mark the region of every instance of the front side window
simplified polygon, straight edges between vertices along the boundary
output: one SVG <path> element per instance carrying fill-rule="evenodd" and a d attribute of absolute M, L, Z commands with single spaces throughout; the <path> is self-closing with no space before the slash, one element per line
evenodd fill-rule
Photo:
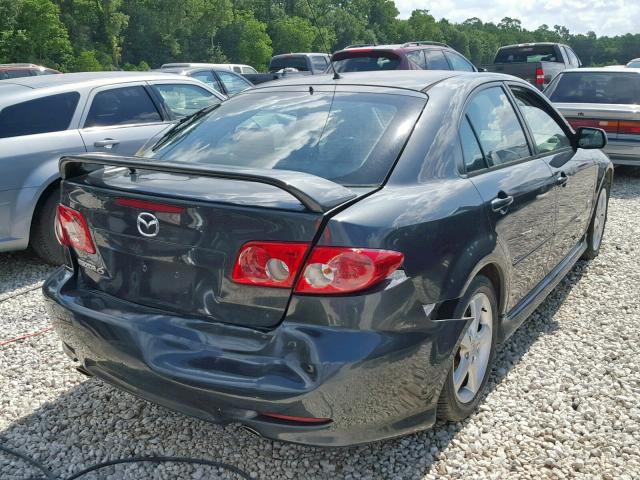
<path fill-rule="evenodd" d="M 77 107 L 80 96 L 78 92 L 70 92 L 45 97 L 24 102 L 4 108 L 0 113 L 0 138 L 3 138 L 54 132 L 67 130 Z"/>
<path fill-rule="evenodd" d="M 490 87 L 477 94 L 470 102 L 467 108 L 467 116 L 477 135 L 481 146 L 490 167 L 511 163 L 530 156 L 531 154 L 524 132 L 512 105 L 503 89 L 499 87 Z"/>
<path fill-rule="evenodd" d="M 167 107 L 175 117 L 180 118 L 190 115 L 201 109 L 214 104 L 220 103 L 220 99 L 210 92 L 194 85 L 176 84 L 159 84 L 154 86 L 164 101 Z"/>
<path fill-rule="evenodd" d="M 446 51 L 444 53 L 449 62 L 454 70 L 459 71 L 468 71 L 472 72 L 475 71 L 474 66 L 461 56 L 455 53 Z"/>
<path fill-rule="evenodd" d="M 427 65 L 430 70 L 449 70 L 451 69 L 442 51 L 433 49 L 426 49 L 425 53 Z"/>
<path fill-rule="evenodd" d="M 316 71 L 323 71 L 327 69 L 328 63 L 326 58 L 322 56 L 313 56 L 311 58 L 313 69 Z"/>
<path fill-rule="evenodd" d="M 217 73 L 222 83 L 226 89 L 230 94 L 235 94 L 240 92 L 246 90 L 251 87 L 250 83 L 242 77 L 235 75 L 229 72 L 219 71 Z"/>
<path fill-rule="evenodd" d="M 162 118 L 146 90 L 141 85 L 111 89 L 99 92 L 94 97 L 84 127 L 113 126 L 161 122 Z"/>
<path fill-rule="evenodd" d="M 180 125 L 171 131 L 144 155 L 161 160 L 199 164 L 215 164 L 264 169 L 285 169 L 308 173 L 348 185 L 378 185 L 383 181 L 399 154 L 426 101 L 412 96 L 364 93 L 278 92 L 251 92 L 228 100 L 211 112 Z"/>
<path fill-rule="evenodd" d="M 571 147 L 571 142 L 562 128 L 558 123 L 545 109 L 539 100 L 532 93 L 520 88 L 511 88 L 517 103 L 529 126 L 539 153 L 549 153 Z"/>

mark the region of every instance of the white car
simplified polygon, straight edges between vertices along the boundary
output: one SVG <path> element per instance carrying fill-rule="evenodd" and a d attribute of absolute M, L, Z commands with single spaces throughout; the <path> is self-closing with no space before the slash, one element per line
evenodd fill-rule
<path fill-rule="evenodd" d="M 203 67 L 221 69 L 227 69 L 236 73 L 241 74 L 257 74 L 258 72 L 252 67 L 248 65 L 242 64 L 225 64 L 203 63 L 168 63 L 162 65 L 161 68 L 162 70 L 172 68 L 186 68 Z"/>

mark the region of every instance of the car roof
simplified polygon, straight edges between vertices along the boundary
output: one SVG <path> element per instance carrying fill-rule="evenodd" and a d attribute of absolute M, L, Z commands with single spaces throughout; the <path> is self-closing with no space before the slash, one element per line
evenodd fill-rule
<path fill-rule="evenodd" d="M 171 73 L 176 73 L 182 75 L 187 73 L 191 73 L 201 71 L 215 71 L 219 72 L 230 73 L 237 76 L 242 76 L 238 74 L 238 73 L 223 67 L 204 66 L 199 66 L 195 67 L 167 67 L 163 68 L 158 72 Z"/>
<path fill-rule="evenodd" d="M 340 73 L 340 79 L 336 80 L 332 74 L 308 76 L 298 76 L 265 83 L 254 86 L 253 91 L 268 88 L 295 86 L 340 85 L 355 85 L 363 87 L 378 87 L 395 88 L 423 92 L 435 84 L 454 77 L 468 77 L 470 81 L 477 81 L 481 79 L 489 81 L 518 81 L 519 79 L 508 75 L 493 73 L 484 73 L 444 70 L 389 70 L 376 72 L 373 76 L 371 72 L 350 72 Z"/>
<path fill-rule="evenodd" d="M 294 56 L 329 56 L 329 54 L 321 52 L 294 52 L 290 53 L 285 53 L 272 56 L 272 60 L 275 58 Z"/>
<path fill-rule="evenodd" d="M 589 73 L 598 72 L 615 73 L 640 74 L 640 69 L 635 69 L 624 66 L 608 66 L 606 67 L 577 68 L 564 70 L 564 71 L 560 73 Z"/>
<path fill-rule="evenodd" d="M 525 43 L 515 44 L 502 46 L 498 49 L 516 48 L 520 47 L 543 46 L 553 46 L 557 45 L 564 46 L 566 47 L 567 45 L 561 43 L 555 42 L 531 42 L 529 43 Z"/>
<path fill-rule="evenodd" d="M 40 76 L 11 79 L 11 83 L 18 84 L 33 89 L 56 87 L 61 86 L 73 87 L 89 86 L 91 85 L 96 86 L 107 85 L 121 81 L 143 81 L 160 79 L 164 76 L 171 75 L 163 72 L 129 72 L 115 71 L 113 72 L 93 72 L 71 73 L 56 75 Z"/>
<path fill-rule="evenodd" d="M 450 46 L 443 43 L 437 42 L 430 43 L 428 42 L 409 42 L 402 44 L 392 44 L 370 45 L 357 46 L 347 47 L 341 50 L 334 52 L 334 54 L 340 52 L 340 53 L 354 51 L 352 52 L 375 50 L 407 50 L 436 48 L 439 49 L 452 49 Z"/>

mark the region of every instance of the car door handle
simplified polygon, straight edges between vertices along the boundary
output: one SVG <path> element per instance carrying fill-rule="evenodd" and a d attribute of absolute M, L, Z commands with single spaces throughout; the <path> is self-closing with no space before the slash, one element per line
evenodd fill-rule
<path fill-rule="evenodd" d="M 506 213 L 507 208 L 514 202 L 513 196 L 507 196 L 504 192 L 500 192 L 498 196 L 491 201 L 491 207 L 494 212 Z"/>
<path fill-rule="evenodd" d="M 103 147 L 108 149 L 112 148 L 120 143 L 118 140 L 108 138 L 106 139 L 94 142 L 94 147 L 99 148 Z"/>
<path fill-rule="evenodd" d="M 556 184 L 559 186 L 565 187 L 568 181 L 568 176 L 563 172 L 561 172 L 557 175 L 556 180 Z"/>

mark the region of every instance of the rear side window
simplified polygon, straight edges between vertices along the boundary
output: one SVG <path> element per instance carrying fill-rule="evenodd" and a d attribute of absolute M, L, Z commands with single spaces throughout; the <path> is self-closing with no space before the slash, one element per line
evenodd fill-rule
<path fill-rule="evenodd" d="M 552 62 L 558 62 L 562 63 L 562 60 L 556 52 L 555 46 L 551 45 L 537 45 L 533 46 L 529 46 L 502 48 L 497 53 L 494 63 L 528 63 L 545 61 Z"/>
<path fill-rule="evenodd" d="M 470 102 L 467 108 L 467 116 L 479 140 L 482 149 L 485 154 L 487 162 L 490 167 L 511 163 L 527 157 L 531 154 L 524 132 L 511 103 L 502 87 L 492 87 L 481 91 Z"/>
<path fill-rule="evenodd" d="M 334 56 L 334 68 L 339 72 L 379 71 L 382 70 L 394 70 L 398 68 L 400 64 L 400 58 L 396 55 L 390 52 L 377 52 L 373 51 L 363 52 L 356 52 L 350 51 Z"/>
<path fill-rule="evenodd" d="M 426 66 L 424 54 L 422 50 L 416 50 L 407 53 L 407 56 L 411 62 L 412 62 L 417 66 L 423 69 L 424 69 L 428 68 Z"/>
<path fill-rule="evenodd" d="M 117 88 L 99 92 L 94 97 L 84 127 L 111 126 L 161 122 L 162 118 L 144 87 L 140 86 Z"/>
<path fill-rule="evenodd" d="M 239 66 L 234 66 L 233 69 L 233 71 L 237 73 L 241 73 L 241 67 Z"/>
<path fill-rule="evenodd" d="M 395 161 L 411 130 L 425 104 L 425 100 L 411 96 L 364 93 L 308 93 L 288 92 L 251 92 L 222 103 L 217 109 L 202 117 L 197 117 L 172 131 L 144 155 L 162 160 L 203 164 L 217 164 L 266 169 L 284 169 L 309 173 L 347 185 L 378 185 L 383 181 Z"/>
<path fill-rule="evenodd" d="M 257 72 L 254 68 L 247 66 L 243 66 L 242 69 L 242 73 L 245 74 L 256 74 Z"/>
<path fill-rule="evenodd" d="M 220 90 L 220 86 L 216 79 L 211 71 L 200 71 L 192 74 L 191 77 L 196 79 L 208 85 L 216 90 Z"/>
<path fill-rule="evenodd" d="M 427 68 L 431 70 L 449 70 L 451 69 L 442 51 L 433 49 L 425 50 L 425 54 L 426 58 Z"/>
<path fill-rule="evenodd" d="M 175 117 L 180 118 L 190 115 L 201 109 L 214 104 L 220 103 L 220 99 L 208 91 L 195 85 L 175 84 L 159 84 L 154 86 L 164 101 L 167 107 Z"/>
<path fill-rule="evenodd" d="M 467 116 L 465 116 L 461 124 L 460 131 L 460 138 L 464 157 L 465 169 L 467 173 L 472 173 L 487 167 L 487 165 L 482 151 L 480 147 L 476 136 L 470 124 Z"/>
<path fill-rule="evenodd" d="M 219 71 L 217 73 L 220 79 L 224 86 L 230 94 L 235 94 L 247 89 L 251 87 L 250 83 L 242 77 L 233 74 L 229 72 Z"/>
<path fill-rule="evenodd" d="M 472 72 L 475 71 L 473 65 L 461 56 L 455 53 L 446 51 L 444 53 L 449 62 L 454 70 L 459 71 L 468 71 Z"/>
<path fill-rule="evenodd" d="M 69 126 L 77 106 L 80 96 L 78 92 L 71 92 L 44 97 L 6 107 L 0 112 L 0 138 L 47 133 L 67 130 Z"/>
<path fill-rule="evenodd" d="M 611 72 L 573 72 L 560 74 L 547 93 L 553 103 L 584 103 L 607 104 L 640 104 L 640 75 L 633 73 Z"/>

